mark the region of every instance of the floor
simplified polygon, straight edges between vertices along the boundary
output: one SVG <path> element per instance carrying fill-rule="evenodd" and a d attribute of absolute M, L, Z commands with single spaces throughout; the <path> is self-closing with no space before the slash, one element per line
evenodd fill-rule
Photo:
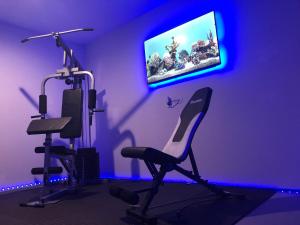
<path fill-rule="evenodd" d="M 212 200 L 208 197 L 207 190 L 194 184 L 189 185 L 181 183 L 166 183 L 153 203 L 151 209 L 154 215 L 158 213 L 162 223 L 157 223 L 171 225 L 175 224 L 200 225 L 227 225 L 231 224 L 244 225 L 300 225 L 300 196 L 295 194 L 277 193 L 267 190 L 248 188 L 236 188 L 228 187 L 225 189 L 238 193 L 244 193 L 247 197 L 247 201 L 231 200 L 226 201 Z M 130 224 L 124 222 L 125 210 L 129 207 L 118 199 L 111 197 L 108 193 L 108 189 L 111 184 L 117 184 L 129 188 L 139 189 L 150 183 L 149 182 L 131 181 L 109 181 L 98 185 L 94 185 L 84 188 L 82 192 L 74 197 L 70 197 L 61 202 L 54 205 L 49 205 L 44 208 L 27 208 L 19 207 L 19 203 L 26 201 L 38 195 L 41 190 L 29 190 L 0 195 L 0 224 L 11 225 L 86 225 L 119 225 Z M 185 218 L 190 218 L 182 222 L 178 221 L 174 222 L 174 213 L 181 210 Z M 184 201 L 181 199 L 189 199 Z"/>
<path fill-rule="evenodd" d="M 247 216 L 237 223 L 237 225 L 300 225 L 300 196 L 295 194 L 277 193 Z"/>

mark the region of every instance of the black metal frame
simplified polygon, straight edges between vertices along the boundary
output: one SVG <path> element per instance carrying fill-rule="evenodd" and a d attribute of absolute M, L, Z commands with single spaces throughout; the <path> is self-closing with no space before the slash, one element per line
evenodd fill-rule
<path fill-rule="evenodd" d="M 141 205 L 132 207 L 126 211 L 127 215 L 136 219 L 144 223 L 151 224 L 156 224 L 156 218 L 150 216 L 146 214 L 152 201 L 154 197 L 158 192 L 159 186 L 163 184 L 163 180 L 166 174 L 171 171 L 175 170 L 180 173 L 189 178 L 202 185 L 212 192 L 221 197 L 231 196 L 231 193 L 225 191 L 219 188 L 212 184 L 208 183 L 208 181 L 201 178 L 197 166 L 192 149 L 190 146 L 188 153 L 188 156 L 190 160 L 192 167 L 192 171 L 189 171 L 181 167 L 175 163 L 169 163 L 161 164 L 159 171 L 156 167 L 155 164 L 149 161 L 145 160 L 144 161 L 151 174 L 153 178 L 151 187 L 146 189 L 135 191 L 135 193 L 139 193 L 148 191 Z"/>
<path fill-rule="evenodd" d="M 51 152 L 52 142 L 52 133 L 46 133 L 44 145 L 44 152 L 36 152 L 39 153 L 44 153 L 44 168 L 35 168 L 38 169 L 42 169 L 43 181 L 43 192 L 41 196 L 39 196 L 37 200 L 21 203 L 20 206 L 25 207 L 43 207 L 48 204 L 52 204 L 61 201 L 61 197 L 69 193 L 73 193 L 78 183 L 77 174 L 75 164 L 75 154 L 65 154 L 53 153 Z M 66 188 L 57 190 L 53 187 L 53 185 L 50 181 L 50 175 L 52 174 L 50 170 L 51 166 L 51 158 L 58 158 L 61 163 L 67 172 L 68 174 L 68 185 Z M 72 152 L 73 148 L 68 151 Z M 60 167 L 55 167 L 58 168 Z"/>
<path fill-rule="evenodd" d="M 75 162 L 75 137 L 70 137 L 69 149 L 65 149 L 67 153 L 53 152 L 50 147 L 60 147 L 65 148 L 62 146 L 52 146 L 52 133 L 59 133 L 63 129 L 52 132 L 49 130 L 37 133 L 30 133 L 33 134 L 45 134 L 44 151 L 39 153 L 44 153 L 44 168 L 34 168 L 38 173 L 43 175 L 44 191 L 48 192 L 40 196 L 38 200 L 33 202 L 21 203 L 20 206 L 39 207 L 43 207 L 47 204 L 54 203 L 60 201 L 59 197 L 70 192 L 73 193 L 79 183 Z M 88 106 L 89 110 L 89 144 L 91 148 L 90 126 L 92 125 L 92 117 L 94 112 L 101 112 L 104 110 L 95 109 L 96 103 L 96 94 L 94 77 L 91 71 L 83 70 L 82 66 L 75 56 L 72 49 L 66 45 L 61 36 L 62 35 L 75 32 L 86 31 L 90 31 L 94 30 L 88 27 L 60 32 L 53 32 L 51 33 L 27 38 L 21 41 L 23 43 L 35 39 L 51 37 L 55 38 L 56 46 L 63 49 L 63 68 L 56 71 L 57 72 L 46 77 L 42 80 L 40 100 L 39 101 L 39 111 L 40 115 L 33 116 L 30 118 L 41 118 L 41 120 L 47 120 L 47 97 L 45 93 L 45 86 L 47 81 L 53 78 L 61 80 L 65 80 L 66 84 L 72 84 L 72 89 L 82 88 L 82 81 L 87 75 L 90 79 L 89 100 Z M 64 189 L 54 190 L 53 186 L 49 180 L 50 175 L 53 174 L 51 163 L 52 158 L 60 159 L 59 160 L 68 174 L 68 187 Z M 56 174 L 58 170 L 61 173 L 62 168 L 56 167 Z"/>

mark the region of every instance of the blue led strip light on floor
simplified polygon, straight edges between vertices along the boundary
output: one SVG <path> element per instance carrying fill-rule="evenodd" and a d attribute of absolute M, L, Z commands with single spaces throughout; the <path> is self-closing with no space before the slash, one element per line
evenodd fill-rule
<path fill-rule="evenodd" d="M 292 194 L 296 194 L 296 195 L 300 194 L 300 189 L 296 189 L 284 188 L 277 187 L 264 185 L 250 184 L 245 184 L 233 183 L 225 182 L 211 181 L 210 183 L 217 185 L 224 186 L 228 186 L 246 188 L 268 189 L 283 193 Z M 17 184 L 4 187 L 0 187 L 0 193 L 10 192 L 20 190 L 32 189 L 33 188 L 42 186 L 43 182 L 39 181 L 35 181 L 37 182 L 33 182 L 25 184 Z M 104 179 L 111 180 L 119 180 L 140 181 L 152 181 L 152 178 L 139 178 L 123 177 L 119 177 L 105 176 L 98 179 L 106 180 Z M 192 181 L 188 181 L 181 179 L 164 179 L 165 182 L 172 183 L 196 184 L 196 182 Z M 50 183 L 62 183 L 67 181 L 69 179 L 66 177 L 62 177 L 58 178 L 50 179 Z"/>
<path fill-rule="evenodd" d="M 0 187 L 0 193 L 6 192 L 17 191 L 15 190 L 30 189 L 36 187 L 42 186 L 43 182 L 39 181 L 35 181 L 35 182 L 20 184 L 11 185 L 3 187 Z M 54 178 L 50 180 L 50 183 L 59 183 L 67 181 L 68 178 L 66 177 L 63 177 L 59 178 Z"/>
<path fill-rule="evenodd" d="M 276 191 L 277 192 L 285 193 L 290 194 L 296 194 L 296 195 L 300 194 L 300 189 L 296 189 L 277 187 L 265 185 L 251 184 L 229 183 L 231 182 L 227 182 L 211 181 L 209 182 L 216 185 L 225 186 L 235 187 L 248 188 L 267 189 Z M 121 177 L 103 176 L 99 179 L 117 180 L 121 180 L 138 181 L 152 181 L 152 178 L 139 178 L 125 177 Z M 164 179 L 164 182 L 173 183 L 180 183 L 191 184 L 195 184 L 197 183 L 193 181 L 189 181 L 182 179 Z"/>

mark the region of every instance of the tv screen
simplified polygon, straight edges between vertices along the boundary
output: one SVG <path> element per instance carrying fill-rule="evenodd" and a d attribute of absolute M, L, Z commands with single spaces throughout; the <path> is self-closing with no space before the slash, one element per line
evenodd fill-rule
<path fill-rule="evenodd" d="M 144 43 L 146 63 L 147 78 L 148 84 L 152 84 L 193 72 L 215 66 L 221 64 L 219 49 L 214 12 L 211 12 L 204 15 L 152 38 L 145 41 Z"/>

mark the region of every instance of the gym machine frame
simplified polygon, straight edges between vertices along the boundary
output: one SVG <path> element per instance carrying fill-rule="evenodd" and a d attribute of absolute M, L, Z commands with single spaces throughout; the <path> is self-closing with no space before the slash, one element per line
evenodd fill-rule
<path fill-rule="evenodd" d="M 48 80 L 53 79 L 65 80 L 66 85 L 72 84 L 72 89 L 82 89 L 82 81 L 87 76 L 90 81 L 90 88 L 88 92 L 89 126 L 89 145 L 91 148 L 91 133 L 92 117 L 95 112 L 102 112 L 103 110 L 96 109 L 96 99 L 95 80 L 91 71 L 84 70 L 71 49 L 66 45 L 60 35 L 76 32 L 85 31 L 94 31 L 90 28 L 84 28 L 58 32 L 53 32 L 48 34 L 30 37 L 23 40 L 20 42 L 24 43 L 34 39 L 53 37 L 56 43 L 56 46 L 63 49 L 63 68 L 58 70 L 55 74 L 49 75 L 42 80 L 41 87 L 41 93 L 39 97 L 39 115 L 33 116 L 30 118 L 41 118 L 37 120 L 32 120 L 27 130 L 28 135 L 37 134 L 46 134 L 44 147 L 35 147 L 35 153 L 44 153 L 44 168 L 33 168 L 31 172 L 34 174 L 43 174 L 43 180 L 44 188 L 48 189 L 50 186 L 49 194 L 43 195 L 36 201 L 19 204 L 22 206 L 37 207 L 43 207 L 47 204 L 54 203 L 60 201 L 59 197 L 68 193 L 73 193 L 78 184 L 78 178 L 75 163 L 75 137 L 74 137 L 70 137 L 69 150 L 62 146 L 52 146 L 52 134 L 62 132 L 72 119 L 71 117 L 53 118 L 47 118 L 47 107 L 46 84 Z M 51 157 L 58 159 L 68 173 L 68 187 L 64 189 L 56 191 L 51 190 L 51 183 L 49 179 L 51 174 L 57 174 L 62 172 L 62 167 L 51 167 Z M 82 128 L 82 113 L 80 129 Z M 82 136 L 82 130 L 80 130 L 80 135 L 76 137 Z M 81 101 L 81 114 L 82 110 L 82 99 Z"/>

